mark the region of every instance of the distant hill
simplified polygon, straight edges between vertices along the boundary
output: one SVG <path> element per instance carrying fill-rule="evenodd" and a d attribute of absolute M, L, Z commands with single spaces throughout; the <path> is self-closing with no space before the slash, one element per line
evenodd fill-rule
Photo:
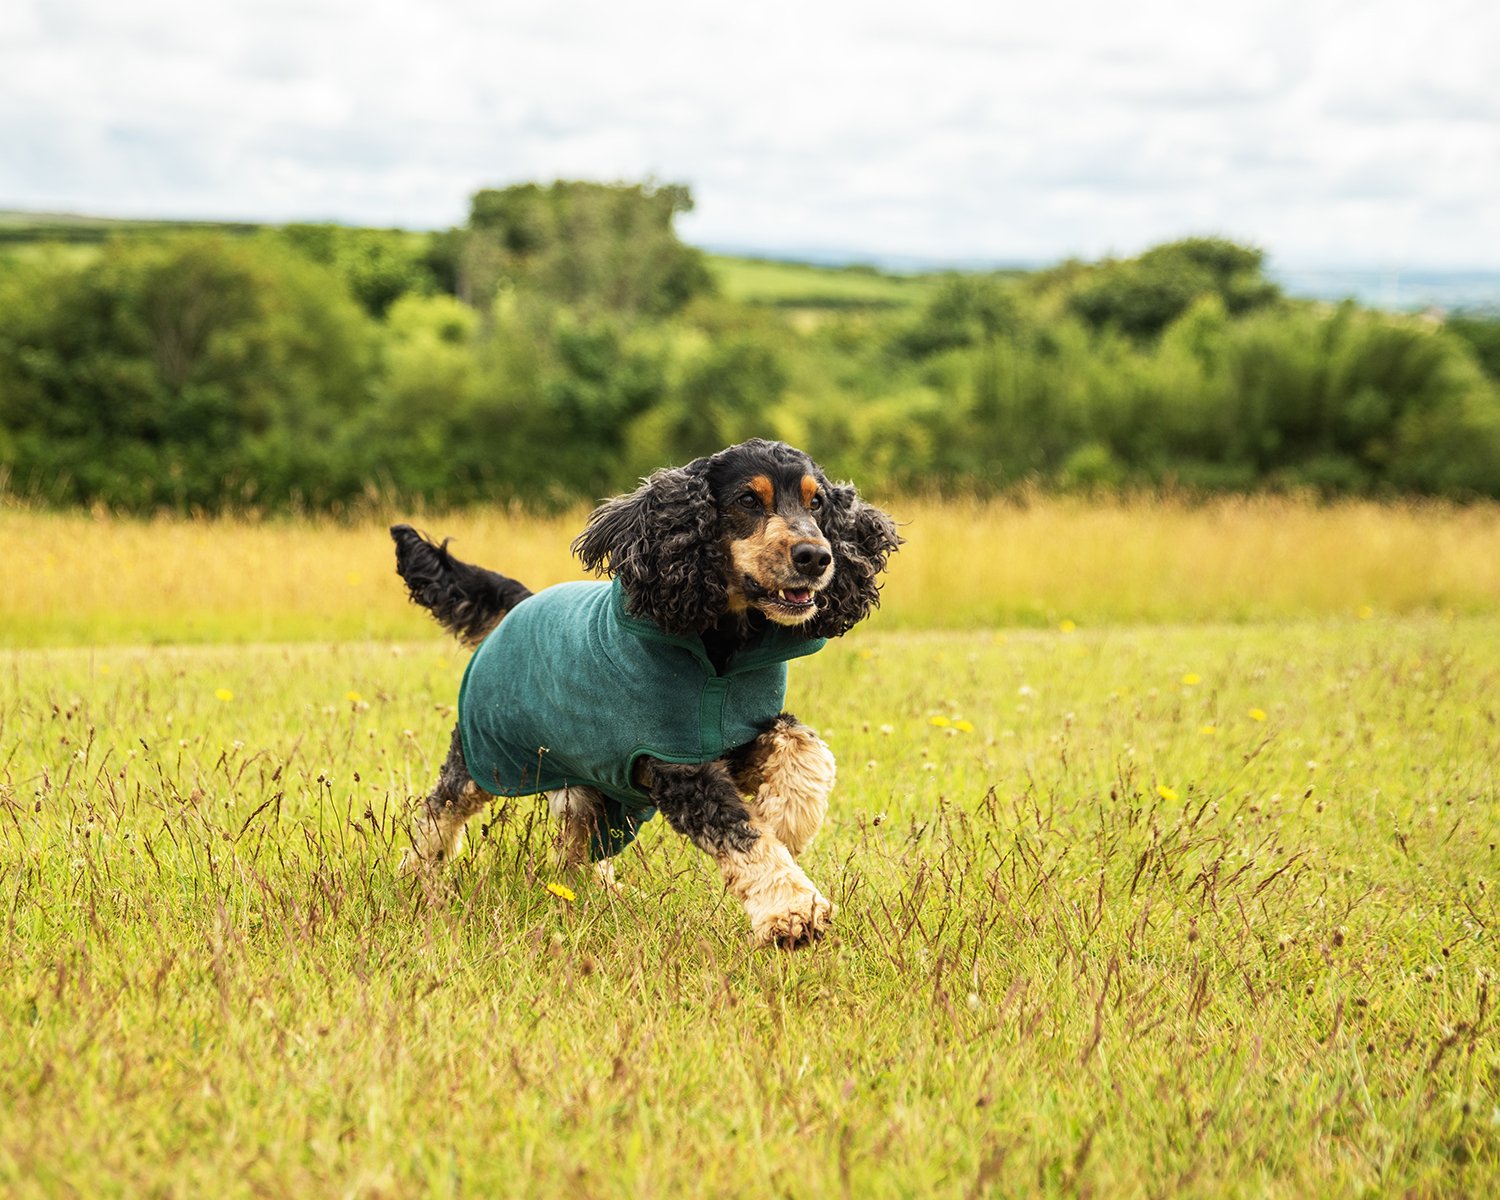
<path fill-rule="evenodd" d="M 898 308 L 923 303 L 932 292 L 938 273 L 889 272 L 867 264 L 826 264 L 739 255 L 707 253 L 709 267 L 722 293 L 732 300 L 781 308 L 830 309 Z M 213 232 L 234 236 L 246 236 L 278 225 L 247 222 L 118 218 L 59 213 L 0 211 L 0 248 L 19 248 L 41 243 L 63 243 L 76 246 L 99 244 L 110 238 Z"/>
<path fill-rule="evenodd" d="M 1021 266 L 976 259 L 947 262 L 913 256 L 861 255 L 850 252 L 733 248 L 706 249 L 710 267 L 722 292 L 731 299 L 781 308 L 842 309 L 897 308 L 924 302 L 940 277 L 951 273 L 1022 276 L 1044 265 Z M 1500 270 L 1464 270 L 1272 267 L 1266 273 L 1291 296 L 1335 302 L 1348 298 L 1366 307 L 1391 311 L 1500 312 Z M 236 236 L 250 235 L 274 224 L 236 221 L 121 218 L 63 213 L 0 210 L 0 248 L 43 242 L 90 245 L 118 236 L 213 232 Z"/>
<path fill-rule="evenodd" d="M 254 233 L 264 226 L 256 223 L 215 221 L 118 218 L 59 213 L 7 211 L 0 210 L 0 245 L 45 241 L 80 243 L 99 242 L 112 236 L 137 234 L 154 235 L 176 232 L 220 232 L 237 235 Z"/>

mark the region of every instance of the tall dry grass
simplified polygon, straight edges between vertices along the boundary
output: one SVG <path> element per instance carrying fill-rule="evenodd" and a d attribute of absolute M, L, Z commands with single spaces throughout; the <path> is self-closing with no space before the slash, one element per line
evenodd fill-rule
<path fill-rule="evenodd" d="M 893 562 L 878 623 L 890 626 L 963 628 L 1016 624 L 1240 621 L 1373 612 L 1480 612 L 1500 609 L 1500 506 L 1349 502 L 1325 506 L 1285 497 L 1229 498 L 1201 504 L 1155 499 L 1092 501 L 1034 496 L 1019 502 L 890 501 L 908 543 Z M 383 512 L 350 524 L 321 519 L 133 519 L 105 514 L 57 513 L 11 507 L 0 511 L 0 555 L 7 586 L 0 590 L 0 643 L 11 645 L 296 640 L 411 637 L 427 628 L 395 580 L 386 524 L 405 515 Z M 517 576 L 534 589 L 581 575 L 567 548 L 586 514 L 541 518 L 501 509 L 426 516 L 416 523 L 439 536 L 453 536 L 455 553 Z"/>
<path fill-rule="evenodd" d="M 1076 620 L 1135 622 L 1226 621 L 1356 613 L 1366 607 L 1388 612 L 1493 610 L 1500 602 L 1500 505 L 1462 507 L 1432 502 L 1320 504 L 1287 496 L 1229 497 L 1202 504 L 1147 498 L 1095 502 L 1069 497 L 1040 497 L 1014 503 L 911 503 L 892 506 L 906 520 L 907 543 L 884 593 L 891 620 L 904 625 L 936 624 L 949 627 Z"/>

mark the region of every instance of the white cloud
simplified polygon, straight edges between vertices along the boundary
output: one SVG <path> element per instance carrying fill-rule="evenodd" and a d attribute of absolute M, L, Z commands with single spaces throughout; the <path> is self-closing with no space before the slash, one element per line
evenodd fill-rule
<path fill-rule="evenodd" d="M 469 192 L 482 184 L 559 176 L 685 180 L 699 200 L 683 229 L 698 241 L 749 246 L 1031 260 L 1127 251 L 1186 232 L 1218 231 L 1265 245 L 1283 263 L 1500 265 L 1500 100 L 1490 81 L 1500 48 L 1500 11 L 1482 3 L 1200 3 L 1073 0 L 1048 6 L 770 1 L 736 8 L 671 0 L 482 3 L 465 0 L 229 0 L 210 6 L 168 0 L 13 0 L 0 11 L 0 204 L 119 213 L 265 218 L 319 217 L 422 226 L 461 220 Z"/>

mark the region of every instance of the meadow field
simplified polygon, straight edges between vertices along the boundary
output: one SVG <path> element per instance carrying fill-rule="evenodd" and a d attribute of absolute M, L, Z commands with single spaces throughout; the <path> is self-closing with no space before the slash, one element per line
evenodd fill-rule
<path fill-rule="evenodd" d="M 1037 499 L 1001 505 L 894 503 L 905 533 L 879 618 L 792 667 L 788 706 L 825 733 L 841 764 L 830 818 L 804 863 L 840 910 L 835 936 L 798 954 L 754 949 L 710 862 L 654 821 L 622 861 L 620 895 L 561 872 L 538 803 L 497 802 L 444 876 L 396 880 L 409 805 L 429 787 L 445 745 L 464 657 L 403 600 L 379 513 L 353 521 L 149 520 L 0 509 L 0 900 L 0 1190 L 7 1195 L 1133 1196 L 1492 1195 L 1500 1190 L 1500 1045 L 1495 1034 L 1500 809 L 1500 509 L 1238 500 L 1211 504 Z M 536 586 L 576 575 L 565 548 L 579 521 L 473 511 L 416 522 Z"/>
<path fill-rule="evenodd" d="M 937 290 L 938 278 L 932 275 L 895 275 L 869 268 L 829 268 L 807 264 L 721 255 L 707 255 L 707 262 L 720 294 L 734 301 L 790 308 L 904 308 L 928 301 Z"/>

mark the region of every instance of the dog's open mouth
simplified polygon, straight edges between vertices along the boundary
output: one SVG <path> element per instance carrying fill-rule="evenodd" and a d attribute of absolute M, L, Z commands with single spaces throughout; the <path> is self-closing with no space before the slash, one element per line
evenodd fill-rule
<path fill-rule="evenodd" d="M 809 587 L 787 587 L 775 589 L 763 587 L 747 576 L 745 580 L 745 589 L 752 602 L 768 616 L 780 623 L 796 624 L 816 612 L 815 591 Z"/>
<path fill-rule="evenodd" d="M 773 620 L 786 623 L 798 623 L 815 613 L 816 606 L 812 589 L 803 587 L 767 590 L 759 601 L 759 607 Z"/>

